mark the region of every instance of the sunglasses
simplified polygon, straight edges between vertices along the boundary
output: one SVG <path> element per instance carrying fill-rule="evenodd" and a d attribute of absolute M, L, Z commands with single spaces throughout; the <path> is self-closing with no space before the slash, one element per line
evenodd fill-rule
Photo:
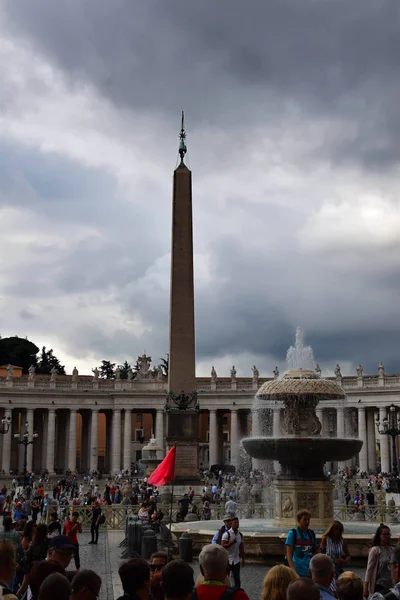
<path fill-rule="evenodd" d="M 156 565 L 150 564 L 152 565 L 149 565 L 151 571 L 158 571 L 162 570 L 165 565 L 165 564 L 160 565 Z"/>

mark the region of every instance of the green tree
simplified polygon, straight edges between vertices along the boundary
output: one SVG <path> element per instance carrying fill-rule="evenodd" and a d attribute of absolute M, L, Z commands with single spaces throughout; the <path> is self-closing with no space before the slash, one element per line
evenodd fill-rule
<path fill-rule="evenodd" d="M 109 361 L 103 360 L 102 363 L 99 368 L 99 377 L 105 379 L 114 379 L 115 377 L 115 371 L 116 363 L 112 363 Z"/>
<path fill-rule="evenodd" d="M 33 343 L 27 339 L 21 338 L 17 336 L 4 338 L 0 338 L 0 365 L 5 365 L 9 364 L 22 367 L 23 373 L 27 373 L 30 366 L 37 366 L 37 355 L 39 348 Z"/>
<path fill-rule="evenodd" d="M 40 356 L 37 362 L 37 367 L 36 372 L 39 374 L 50 374 L 52 369 L 55 367 L 57 369 L 57 373 L 61 375 L 65 375 L 65 366 L 61 364 L 58 358 L 54 354 L 52 349 L 46 351 L 45 345 L 42 349 Z"/>
<path fill-rule="evenodd" d="M 122 366 L 120 366 L 120 371 L 121 379 L 128 379 L 128 372 L 131 367 L 131 366 L 126 360 Z"/>

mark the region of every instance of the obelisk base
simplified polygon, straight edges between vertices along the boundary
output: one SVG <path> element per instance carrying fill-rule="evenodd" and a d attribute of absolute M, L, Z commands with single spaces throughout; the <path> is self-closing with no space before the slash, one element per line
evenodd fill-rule
<path fill-rule="evenodd" d="M 168 412 L 168 422 L 167 445 L 170 449 L 176 441 L 175 485 L 198 485 L 200 481 L 198 470 L 198 449 L 199 445 L 198 434 L 198 415 L 195 411 Z"/>

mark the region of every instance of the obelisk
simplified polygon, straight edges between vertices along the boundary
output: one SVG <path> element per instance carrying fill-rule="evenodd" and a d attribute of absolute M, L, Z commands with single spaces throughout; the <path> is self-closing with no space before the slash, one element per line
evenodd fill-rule
<path fill-rule="evenodd" d="M 191 172 L 183 161 L 187 151 L 185 140 L 184 116 L 182 112 L 179 150 L 180 162 L 174 172 L 173 179 L 171 269 L 170 292 L 170 316 L 168 394 L 166 406 L 167 412 L 167 439 L 169 447 L 177 441 L 175 479 L 176 483 L 188 483 L 198 481 L 198 409 L 195 372 L 195 328 L 194 305 L 193 254 L 192 191 L 192 181 Z"/>

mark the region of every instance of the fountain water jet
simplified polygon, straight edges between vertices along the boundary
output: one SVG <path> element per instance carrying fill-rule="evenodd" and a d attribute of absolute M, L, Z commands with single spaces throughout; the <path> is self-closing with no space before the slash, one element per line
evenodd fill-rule
<path fill-rule="evenodd" d="M 298 328 L 296 332 L 296 344 L 287 351 L 287 362 L 288 368 L 282 379 L 274 379 L 263 384 L 256 395 L 253 407 L 257 410 L 269 409 L 278 410 L 284 414 L 283 423 L 280 424 L 280 435 L 269 436 L 256 436 L 243 439 L 242 443 L 248 454 L 254 458 L 278 461 L 281 466 L 281 472 L 274 481 L 275 515 L 275 526 L 292 526 L 298 510 L 306 508 L 312 513 L 314 528 L 325 527 L 333 518 L 333 483 L 324 476 L 323 466 L 326 461 L 339 461 L 348 460 L 359 452 L 363 441 L 356 439 L 326 438 L 321 436 L 322 426 L 316 414 L 316 408 L 319 403 L 327 400 L 336 402 L 339 407 L 345 399 L 343 389 L 335 382 L 321 378 L 315 371 L 315 364 L 312 349 L 304 346 L 302 330 Z"/>

